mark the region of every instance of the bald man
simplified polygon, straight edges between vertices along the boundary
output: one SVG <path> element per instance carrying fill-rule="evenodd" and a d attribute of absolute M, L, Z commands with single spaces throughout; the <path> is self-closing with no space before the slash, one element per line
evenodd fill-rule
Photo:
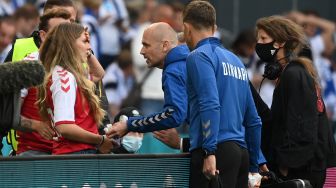
<path fill-rule="evenodd" d="M 164 99 L 165 103 L 161 111 L 144 117 L 144 116 L 133 117 L 124 122 L 118 122 L 114 124 L 107 135 L 111 137 L 117 136 L 121 137 L 130 131 L 137 132 L 149 132 L 177 127 L 185 121 L 187 112 L 186 66 L 186 58 L 189 53 L 189 48 L 185 45 L 178 45 L 177 33 L 166 23 L 160 22 L 151 25 L 145 30 L 142 39 L 142 44 L 143 46 L 140 53 L 143 55 L 149 68 L 158 68 L 163 69 L 162 78 L 162 87 L 164 94 Z"/>

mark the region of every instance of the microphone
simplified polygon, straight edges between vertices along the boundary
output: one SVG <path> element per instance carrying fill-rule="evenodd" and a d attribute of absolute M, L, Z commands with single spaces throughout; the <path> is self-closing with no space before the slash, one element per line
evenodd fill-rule
<path fill-rule="evenodd" d="M 12 63 L 10 62 L 1 64 L 0 67 L 0 94 L 10 93 L 14 92 L 19 91 L 24 88 L 31 88 L 29 87 L 37 86 L 43 83 L 45 72 L 43 65 L 37 61 L 30 61 L 25 60 L 21 61 Z"/>

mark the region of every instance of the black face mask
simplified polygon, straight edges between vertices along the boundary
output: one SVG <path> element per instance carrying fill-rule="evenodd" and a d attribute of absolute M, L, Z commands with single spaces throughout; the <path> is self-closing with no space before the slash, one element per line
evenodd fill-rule
<path fill-rule="evenodd" d="M 261 60 L 268 63 L 270 62 L 274 62 L 275 57 L 279 49 L 273 47 L 273 45 L 275 41 L 273 41 L 269 43 L 257 43 L 255 49 L 255 50 L 257 54 Z"/>
<path fill-rule="evenodd" d="M 257 43 L 255 49 L 257 54 L 262 61 L 266 63 L 264 71 L 263 77 L 267 78 L 271 80 L 274 80 L 279 77 L 282 71 L 282 67 L 279 62 L 275 60 L 276 55 L 279 49 L 273 47 L 273 45 L 275 41 L 273 41 L 269 43 Z"/>

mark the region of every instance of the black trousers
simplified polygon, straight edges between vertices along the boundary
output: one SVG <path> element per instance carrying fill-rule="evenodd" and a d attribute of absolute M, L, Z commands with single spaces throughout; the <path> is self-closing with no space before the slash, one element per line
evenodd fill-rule
<path fill-rule="evenodd" d="M 222 188 L 248 188 L 249 157 L 247 149 L 243 148 L 236 143 L 232 141 L 227 141 L 217 145 L 216 156 L 216 166 L 219 171 L 219 175 L 218 179 L 220 179 Z M 192 188 L 210 188 L 219 187 L 215 179 L 210 181 L 204 175 L 202 171 L 203 167 L 204 158 L 203 153 L 201 148 L 191 151 L 190 174 L 189 186 Z"/>

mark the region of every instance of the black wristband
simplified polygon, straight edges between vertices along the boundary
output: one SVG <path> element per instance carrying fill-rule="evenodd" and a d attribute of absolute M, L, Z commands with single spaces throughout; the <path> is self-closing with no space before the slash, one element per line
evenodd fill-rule
<path fill-rule="evenodd" d="M 207 149 L 203 149 L 203 157 L 206 158 L 211 155 L 215 155 L 215 151 L 208 151 Z"/>
<path fill-rule="evenodd" d="M 190 146 L 190 139 L 188 138 L 183 138 L 182 141 L 182 149 L 181 147 L 182 152 L 189 152 Z"/>

